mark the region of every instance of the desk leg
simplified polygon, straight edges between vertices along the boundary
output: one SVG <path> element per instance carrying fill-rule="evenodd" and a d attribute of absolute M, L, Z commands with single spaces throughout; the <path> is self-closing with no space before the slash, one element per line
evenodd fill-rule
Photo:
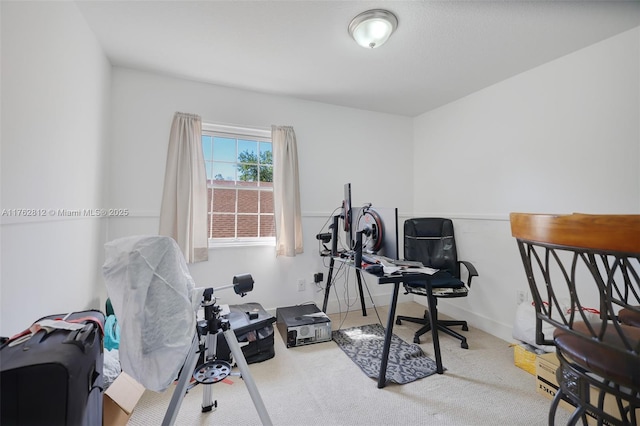
<path fill-rule="evenodd" d="M 328 299 L 329 297 L 331 285 L 332 276 L 334 265 L 334 258 L 332 257 L 331 256 L 329 269 L 327 279 L 327 283 L 325 287 L 323 306 L 322 310 L 325 314 L 327 311 Z"/>
<path fill-rule="evenodd" d="M 431 325 L 432 337 L 434 349 L 436 365 L 436 370 L 438 374 L 443 374 L 443 368 L 442 364 L 440 347 L 439 343 L 438 330 L 436 325 L 437 317 L 437 302 L 432 294 L 429 294 L 428 298 L 428 302 L 429 318 Z"/>
<path fill-rule="evenodd" d="M 360 296 L 361 305 L 362 313 L 363 316 L 367 316 L 365 305 L 361 276 L 361 273 L 359 269 L 356 269 L 356 273 L 358 288 Z"/>
<path fill-rule="evenodd" d="M 396 282 L 394 285 L 388 318 L 383 349 L 380 369 L 377 388 L 381 388 L 385 387 L 386 379 L 386 373 L 391 340 L 393 333 L 393 328 L 395 315 L 400 283 Z"/>

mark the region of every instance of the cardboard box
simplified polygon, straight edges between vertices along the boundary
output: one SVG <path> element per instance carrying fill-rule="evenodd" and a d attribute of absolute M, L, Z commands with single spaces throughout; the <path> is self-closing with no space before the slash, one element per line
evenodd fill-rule
<path fill-rule="evenodd" d="M 556 376 L 556 371 L 559 366 L 559 362 L 556 353 L 547 353 L 536 356 L 536 388 L 537 392 L 550 399 L 554 398 L 559 388 Z M 559 406 L 572 412 L 577 408 L 567 397 L 560 401 Z M 591 420 L 590 415 L 587 420 Z"/>
<path fill-rule="evenodd" d="M 554 398 L 559 388 L 556 376 L 556 371 L 559 366 L 559 362 L 556 353 L 545 353 L 547 354 L 538 355 L 536 359 L 536 391 L 550 399 Z M 604 403 L 604 411 L 618 418 L 619 418 L 617 405 L 615 399 L 612 395 L 606 395 Z M 567 396 L 560 401 L 559 406 L 572 412 L 577 408 Z M 587 412 L 588 425 L 597 425 L 597 420 L 591 413 Z M 591 401 L 597 401 L 598 395 L 597 390 L 591 388 Z M 603 420 L 603 425 L 610 425 L 610 422 Z M 640 409 L 636 414 L 640 416 Z"/>
<path fill-rule="evenodd" d="M 520 344 L 513 345 L 514 351 L 514 364 L 518 367 L 522 369 L 535 376 L 536 374 L 536 360 L 537 356 L 535 352 L 530 351 Z"/>
<path fill-rule="evenodd" d="M 123 371 L 109 387 L 104 393 L 103 402 L 104 400 L 103 411 L 103 426 L 126 426 L 127 423 L 134 409 L 145 390 L 143 386 L 130 376 Z"/>

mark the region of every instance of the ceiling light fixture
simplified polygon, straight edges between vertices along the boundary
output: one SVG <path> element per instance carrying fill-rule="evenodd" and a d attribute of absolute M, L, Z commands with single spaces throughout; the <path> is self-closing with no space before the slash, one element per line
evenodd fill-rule
<path fill-rule="evenodd" d="M 349 25 L 348 30 L 352 38 L 360 45 L 366 48 L 376 48 L 384 44 L 397 27 L 398 21 L 395 15 L 387 10 L 379 9 L 373 9 L 362 13 L 356 16 Z"/>

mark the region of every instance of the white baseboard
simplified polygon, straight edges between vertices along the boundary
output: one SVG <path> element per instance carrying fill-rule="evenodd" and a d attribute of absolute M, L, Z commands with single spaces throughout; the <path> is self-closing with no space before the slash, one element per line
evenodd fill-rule
<path fill-rule="evenodd" d="M 329 299 L 327 306 L 327 314 L 332 314 L 350 312 L 356 311 L 360 313 L 361 309 L 360 299 L 354 297 L 346 303 L 343 299 L 339 302 L 335 299 Z M 390 292 L 386 294 L 375 295 L 370 298 L 367 294 L 365 297 L 365 308 L 367 309 L 375 307 L 386 307 L 390 305 L 392 293 Z M 398 297 L 398 303 L 407 302 L 412 300 L 411 295 L 406 295 L 401 291 Z M 319 306 L 321 309 L 322 300 Z"/>
<path fill-rule="evenodd" d="M 512 326 L 500 323 L 481 315 L 469 311 L 452 304 L 441 298 L 438 301 L 438 313 L 442 314 L 457 320 L 464 320 L 468 322 L 469 326 L 479 329 L 485 332 L 508 342 L 513 341 L 512 332 Z M 413 300 L 426 306 L 426 298 L 423 297 L 419 298 L 417 297 Z"/>

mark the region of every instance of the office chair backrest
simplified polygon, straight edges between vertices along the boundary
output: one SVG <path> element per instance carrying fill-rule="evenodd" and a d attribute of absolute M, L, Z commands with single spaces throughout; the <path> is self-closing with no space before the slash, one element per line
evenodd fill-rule
<path fill-rule="evenodd" d="M 426 266 L 442 270 L 448 270 L 455 278 L 460 278 L 460 268 L 457 258 L 457 250 L 455 240 L 453 224 L 450 219 L 440 218 L 414 218 L 408 219 L 404 222 L 404 255 L 405 259 L 410 260 L 420 261 Z"/>

